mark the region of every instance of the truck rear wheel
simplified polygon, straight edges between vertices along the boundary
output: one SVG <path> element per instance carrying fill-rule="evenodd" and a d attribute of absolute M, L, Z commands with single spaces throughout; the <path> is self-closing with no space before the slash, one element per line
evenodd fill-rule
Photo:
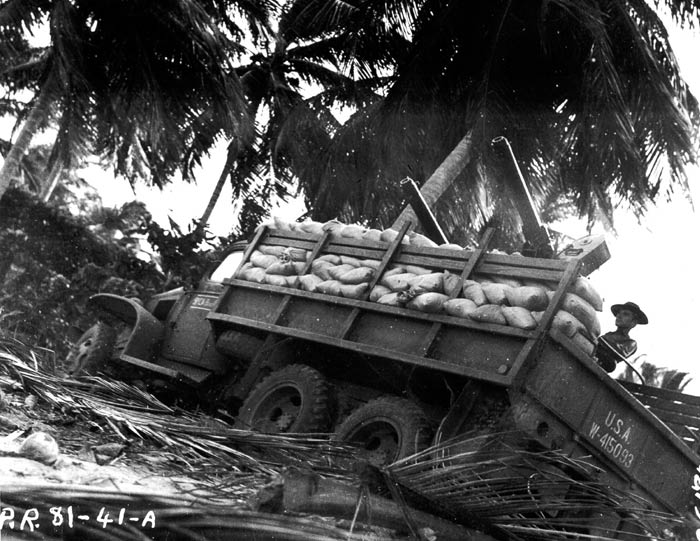
<path fill-rule="evenodd" d="M 303 365 L 290 365 L 272 373 L 258 384 L 245 400 L 239 411 L 238 420 L 247 427 L 266 433 L 287 433 L 324 432 L 328 430 L 331 419 L 331 404 L 329 386 L 322 374 L 310 367 Z"/>
<path fill-rule="evenodd" d="M 109 326 L 101 322 L 94 325 L 85 332 L 72 347 L 66 359 L 66 365 L 69 375 L 90 374 L 94 374 L 105 368 L 109 362 L 116 339 L 116 332 Z"/>
<path fill-rule="evenodd" d="M 424 412 L 415 404 L 409 400 L 393 397 L 383 397 L 368 402 L 354 411 L 336 430 L 336 440 L 356 444 L 366 451 L 369 463 L 379 467 L 390 464 L 400 459 L 425 449 L 429 446 L 431 439 L 431 430 Z"/>

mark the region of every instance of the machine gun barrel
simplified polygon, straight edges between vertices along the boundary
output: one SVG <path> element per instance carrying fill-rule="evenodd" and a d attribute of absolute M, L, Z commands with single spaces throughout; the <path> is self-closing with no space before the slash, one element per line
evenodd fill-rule
<path fill-rule="evenodd" d="M 523 224 L 522 231 L 526 241 L 522 254 L 537 257 L 552 257 L 553 250 L 548 233 L 541 223 L 533 200 L 507 137 L 500 136 L 492 139 L 492 146 L 499 156 L 504 159 L 506 165 L 505 170 L 507 183 L 514 202 L 519 213 Z"/>
<path fill-rule="evenodd" d="M 417 185 L 409 176 L 400 181 L 400 185 L 403 191 L 425 231 L 427 237 L 439 244 L 446 244 L 448 241 L 445 235 L 423 197 Z"/>

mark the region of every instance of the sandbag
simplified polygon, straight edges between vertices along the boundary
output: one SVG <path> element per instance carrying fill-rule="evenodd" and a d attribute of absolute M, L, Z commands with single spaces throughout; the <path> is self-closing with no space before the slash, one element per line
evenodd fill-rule
<path fill-rule="evenodd" d="M 363 232 L 363 240 L 375 242 L 381 242 L 382 240 L 381 235 L 383 231 L 376 229 L 368 229 Z"/>
<path fill-rule="evenodd" d="M 341 283 L 336 280 L 328 280 L 318 283 L 316 286 L 317 291 L 329 295 L 340 296 L 340 290 Z"/>
<path fill-rule="evenodd" d="M 278 261 L 270 265 L 266 269 L 266 273 L 270 275 L 286 276 L 297 275 L 297 270 L 294 265 L 291 261 L 286 263 L 278 260 Z"/>
<path fill-rule="evenodd" d="M 360 260 L 360 266 L 372 268 L 374 270 L 378 270 L 381 264 L 381 261 L 373 259 L 362 259 L 364 260 Z"/>
<path fill-rule="evenodd" d="M 505 277 L 497 275 L 489 275 L 488 277 L 491 282 L 498 284 L 503 284 L 513 288 L 521 287 L 523 285 L 522 282 L 517 279 L 513 278 Z"/>
<path fill-rule="evenodd" d="M 531 330 L 537 328 L 537 323 L 529 310 L 519 306 L 502 306 L 502 313 L 505 318 L 508 325 L 518 328 L 527 330 Z"/>
<path fill-rule="evenodd" d="M 338 279 L 344 284 L 351 284 L 349 285 L 367 283 L 372 280 L 375 272 L 373 269 L 366 267 L 358 267 L 341 274 Z"/>
<path fill-rule="evenodd" d="M 288 247 L 283 249 L 283 254 L 280 259 L 287 259 L 294 262 L 306 262 L 310 253 L 306 250 L 298 248 Z"/>
<path fill-rule="evenodd" d="M 306 233 L 318 235 L 322 235 L 324 231 L 323 228 L 323 224 L 319 222 L 310 220 L 307 220 L 298 224 L 297 225 L 297 229 Z"/>
<path fill-rule="evenodd" d="M 473 301 L 479 306 L 487 304 L 487 300 L 480 283 L 470 280 L 465 280 L 462 289 L 464 297 Z"/>
<path fill-rule="evenodd" d="M 357 258 L 351 256 L 341 255 L 340 256 L 340 262 L 341 264 L 350 265 L 354 267 L 358 267 L 361 266 L 360 260 Z"/>
<path fill-rule="evenodd" d="M 580 297 L 590 304 L 595 310 L 599 312 L 603 310 L 603 299 L 594 288 L 590 280 L 583 276 L 579 276 L 572 285 L 571 290 L 572 292 Z"/>
<path fill-rule="evenodd" d="M 395 240 L 399 233 L 399 232 L 393 229 L 385 229 L 380 235 L 380 239 L 385 242 L 391 243 Z M 405 234 L 401 241 L 402 244 L 409 244 L 409 239 Z"/>
<path fill-rule="evenodd" d="M 435 272 L 430 269 L 421 266 L 411 265 L 405 265 L 406 272 L 409 272 L 418 275 L 426 275 Z"/>
<path fill-rule="evenodd" d="M 266 274 L 264 269 L 254 266 L 241 274 L 241 279 L 257 283 L 265 283 Z"/>
<path fill-rule="evenodd" d="M 566 293 L 561 306 L 563 310 L 571 314 L 582 323 L 592 336 L 596 337 L 600 335 L 601 331 L 600 323 L 595 310 L 590 304 L 577 295 L 572 293 Z"/>
<path fill-rule="evenodd" d="M 281 246 L 271 245 L 259 245 L 256 251 L 261 252 L 259 253 L 266 255 L 270 255 L 279 258 L 284 255 L 285 247 Z"/>
<path fill-rule="evenodd" d="M 416 233 L 410 237 L 409 241 L 411 246 L 422 247 L 438 247 L 438 244 L 426 236 L 418 233 Z"/>
<path fill-rule="evenodd" d="M 418 275 L 411 283 L 411 290 L 417 295 L 429 292 L 436 292 L 443 293 L 443 273 L 432 273 L 428 274 Z"/>
<path fill-rule="evenodd" d="M 402 274 L 407 272 L 404 266 L 400 265 L 392 265 L 385 271 L 384 276 L 390 276 L 398 274 Z"/>
<path fill-rule="evenodd" d="M 335 265 L 329 261 L 317 259 L 312 262 L 311 268 L 311 272 L 317 276 L 324 280 L 328 280 L 332 279 L 330 273 L 330 269 L 335 267 Z"/>
<path fill-rule="evenodd" d="M 409 273 L 400 273 L 402 274 L 384 275 L 379 283 L 395 292 L 408 290 L 411 286 L 412 281 L 416 278 L 416 275 Z"/>
<path fill-rule="evenodd" d="M 303 274 L 307 264 L 307 262 L 297 261 L 293 262 L 292 263 L 296 274 L 299 275 Z"/>
<path fill-rule="evenodd" d="M 559 331 L 569 337 L 573 337 L 577 333 L 586 333 L 586 329 L 583 323 L 571 314 L 563 310 L 559 310 L 555 315 L 552 322 L 551 328 Z"/>
<path fill-rule="evenodd" d="M 295 230 L 295 223 L 288 220 L 283 219 L 279 217 L 273 217 L 273 221 L 275 229 L 286 231 L 291 231 Z"/>
<path fill-rule="evenodd" d="M 347 298 L 356 299 L 360 299 L 365 296 L 369 289 L 369 284 L 365 282 L 364 283 L 352 284 L 340 284 L 340 293 L 343 297 Z"/>
<path fill-rule="evenodd" d="M 447 244 L 443 244 L 439 245 L 439 248 L 456 251 L 461 251 L 465 249 L 461 246 L 457 244 L 451 243 L 445 243 Z"/>
<path fill-rule="evenodd" d="M 461 276 L 454 273 L 448 271 L 444 271 L 443 276 L 443 292 L 447 295 L 453 298 L 458 297 L 461 291 L 462 287 L 462 283 Z"/>
<path fill-rule="evenodd" d="M 278 257 L 270 255 L 266 255 L 256 250 L 251 254 L 250 258 L 250 262 L 255 266 L 263 269 L 267 269 L 271 265 L 280 261 Z"/>
<path fill-rule="evenodd" d="M 370 293 L 369 300 L 373 302 L 378 301 L 382 297 L 393 292 L 387 287 L 378 284 L 374 287 Z"/>
<path fill-rule="evenodd" d="M 484 294 L 489 304 L 504 305 L 507 303 L 507 290 L 511 288 L 511 287 L 505 284 L 495 283 L 482 283 L 481 286 Z"/>
<path fill-rule="evenodd" d="M 333 265 L 337 265 L 341 264 L 341 259 L 339 255 L 333 254 L 324 254 L 320 256 L 319 256 L 314 260 L 317 261 L 326 261 L 332 263 Z"/>
<path fill-rule="evenodd" d="M 353 239 L 362 240 L 366 229 L 365 227 L 353 224 L 349 224 L 351 225 L 347 225 L 341 229 L 340 234 L 342 238 L 348 238 Z"/>
<path fill-rule="evenodd" d="M 287 285 L 286 277 L 281 275 L 271 274 L 266 273 L 265 278 L 265 284 L 281 287 L 286 287 Z"/>
<path fill-rule="evenodd" d="M 340 222 L 336 220 L 331 220 L 324 223 L 322 227 L 323 232 L 328 231 L 330 239 L 337 239 L 341 237 L 342 229 L 346 226 Z"/>
<path fill-rule="evenodd" d="M 356 268 L 351 265 L 345 264 L 333 266 L 328 269 L 329 274 L 330 274 L 332 279 L 340 280 L 342 275 Z"/>
<path fill-rule="evenodd" d="M 493 304 L 485 304 L 478 307 L 468 315 L 471 319 L 482 323 L 489 323 L 503 325 L 508 324 L 502 312 L 501 306 Z"/>
<path fill-rule="evenodd" d="M 318 284 L 324 281 L 323 279 L 313 274 L 306 274 L 298 277 L 300 286 L 303 290 L 311 292 L 316 292 Z"/>
<path fill-rule="evenodd" d="M 393 292 L 379 298 L 376 302 L 379 304 L 391 306 L 404 306 L 404 297 L 400 295 L 400 292 Z"/>
<path fill-rule="evenodd" d="M 246 278 L 243 278 L 244 273 L 250 269 L 255 268 L 255 267 L 252 263 L 248 262 L 247 262 L 238 270 L 234 276 L 234 278 L 239 278 L 244 279 Z"/>
<path fill-rule="evenodd" d="M 469 316 L 477 307 L 476 303 L 469 299 L 463 299 L 453 298 L 446 301 L 443 306 L 445 312 L 452 316 L 464 318 L 468 318 Z"/>
<path fill-rule="evenodd" d="M 509 306 L 523 307 L 531 311 L 541 311 L 546 309 L 549 303 L 549 299 L 544 289 L 539 287 L 525 286 L 514 288 L 510 288 L 506 290 L 506 295 Z"/>
<path fill-rule="evenodd" d="M 445 301 L 449 300 L 449 297 L 441 293 L 431 292 L 423 293 L 416 296 L 414 298 L 407 302 L 406 307 L 428 313 L 437 313 L 442 312 Z"/>

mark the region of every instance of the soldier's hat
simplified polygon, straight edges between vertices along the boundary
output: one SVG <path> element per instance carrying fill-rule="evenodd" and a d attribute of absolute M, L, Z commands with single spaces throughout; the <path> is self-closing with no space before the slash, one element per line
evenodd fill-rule
<path fill-rule="evenodd" d="M 616 316 L 619 311 L 623 309 L 626 309 L 632 312 L 635 316 L 638 324 L 644 325 L 648 323 L 648 318 L 636 303 L 631 302 L 627 302 L 623 304 L 616 304 L 611 306 L 612 313 Z"/>

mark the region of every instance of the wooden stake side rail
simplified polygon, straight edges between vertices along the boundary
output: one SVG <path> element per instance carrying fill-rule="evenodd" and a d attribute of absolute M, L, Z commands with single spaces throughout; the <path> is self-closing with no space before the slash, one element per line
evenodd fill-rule
<path fill-rule="evenodd" d="M 558 283 L 569 262 L 486 253 L 481 259 L 474 273 L 547 282 Z M 401 251 L 392 262 L 396 264 L 407 264 L 461 273 L 473 254 L 471 250 L 464 251 L 401 245 Z M 321 253 L 331 253 L 365 259 L 381 260 L 389 244 L 370 241 L 363 241 L 352 239 L 331 239 Z M 266 245 L 276 245 L 311 250 L 315 243 L 317 236 L 295 232 L 271 230 L 262 243 Z"/>

